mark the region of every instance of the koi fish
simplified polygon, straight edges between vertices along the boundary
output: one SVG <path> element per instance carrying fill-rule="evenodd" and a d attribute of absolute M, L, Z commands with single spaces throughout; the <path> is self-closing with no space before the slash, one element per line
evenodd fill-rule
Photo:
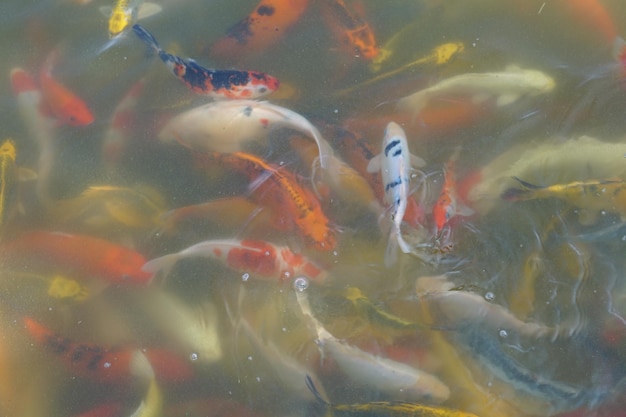
<path fill-rule="evenodd" d="M 610 180 L 599 180 L 579 181 L 563 184 L 556 184 L 548 186 L 537 186 L 524 181 L 517 177 L 512 177 L 521 184 L 522 188 L 511 188 L 503 192 L 501 197 L 505 200 L 514 202 L 519 201 L 550 198 L 556 198 L 564 201 L 578 208 L 577 212 L 581 224 L 586 225 L 595 223 L 601 210 L 619 214 L 623 221 L 626 217 L 626 182 L 620 179 Z"/>
<path fill-rule="evenodd" d="M 6 265 L 28 265 L 28 268 L 33 268 L 37 265 L 44 265 L 56 267 L 81 277 L 98 277 L 115 284 L 145 284 L 149 282 L 152 276 L 141 269 L 145 262 L 144 257 L 134 250 L 91 236 L 41 231 L 34 231 L 23 234 L 17 239 L 1 245 L 0 260 Z"/>
<path fill-rule="evenodd" d="M 17 155 L 15 144 L 11 139 L 6 139 L 0 146 L 0 228 L 3 228 L 15 209 L 17 197 L 17 188 L 16 190 L 18 171 L 15 163 Z"/>
<path fill-rule="evenodd" d="M 326 168 L 329 160 L 333 154 L 333 150 L 316 127 L 311 124 L 305 117 L 286 108 L 275 105 L 265 101 L 239 100 L 214 102 L 187 111 L 171 119 L 159 134 L 160 140 L 166 142 L 176 141 L 182 145 L 194 150 L 228 153 L 240 151 L 245 143 L 254 140 L 266 139 L 271 131 L 282 128 L 293 129 L 315 140 L 318 147 L 321 168 Z"/>
<path fill-rule="evenodd" d="M 108 23 L 109 38 L 113 38 L 119 35 L 126 30 L 139 19 L 146 18 L 159 13 L 162 11 L 162 7 L 154 3 L 145 2 L 142 0 L 116 0 L 113 8 L 107 7 L 101 7 L 100 10 L 105 15 L 110 16 Z"/>
<path fill-rule="evenodd" d="M 385 265 L 389 267 L 394 263 L 397 257 L 397 247 L 404 253 L 411 253 L 410 245 L 404 240 L 401 229 L 401 225 L 405 214 L 410 193 L 410 186 L 411 166 L 421 167 L 425 165 L 425 161 L 414 155 L 410 154 L 406 137 L 403 129 L 393 121 L 387 125 L 382 143 L 382 153 L 371 159 L 367 168 L 369 173 L 380 172 L 385 192 L 385 201 L 389 211 L 390 219 L 392 223 L 390 236 L 385 257 Z"/>
<path fill-rule="evenodd" d="M 289 280 L 299 276 L 305 276 L 317 282 L 323 282 L 328 274 L 302 255 L 292 252 L 287 246 L 277 246 L 267 242 L 248 239 L 242 240 L 209 240 L 196 244 L 177 253 L 165 255 L 147 262 L 141 270 L 155 275 L 159 271 L 169 272 L 178 261 L 191 257 L 202 257 L 219 260 L 230 268 L 243 273 L 245 277 L 256 278 L 256 277 L 272 281 L 280 281 Z"/>
<path fill-rule="evenodd" d="M 374 33 L 368 23 L 355 13 L 350 10 L 343 0 L 325 0 L 323 4 L 329 24 L 335 35 L 346 48 L 353 56 L 360 57 L 369 60 L 373 59 L 379 54 L 379 50 Z"/>
<path fill-rule="evenodd" d="M 57 334 L 31 318 L 25 317 L 23 322 L 28 333 L 42 348 L 59 357 L 67 368 L 76 375 L 96 381 L 106 383 L 115 383 L 126 382 L 136 378 L 150 380 L 176 381 L 183 375 L 188 378 L 192 372 L 190 367 L 176 355 L 166 350 L 158 349 L 111 348 L 90 344 L 78 343 Z M 177 372 L 171 372 L 171 368 L 176 368 Z"/>
<path fill-rule="evenodd" d="M 337 243 L 334 230 L 329 226 L 329 220 L 323 211 L 319 202 L 315 197 L 312 192 L 300 185 L 293 174 L 284 168 L 272 165 L 253 155 L 238 152 L 231 154 L 213 154 L 212 158 L 240 172 L 247 177 L 250 182 L 249 192 L 251 199 L 259 204 L 270 207 L 275 213 L 282 216 L 284 222 L 294 227 L 305 240 L 305 242 L 319 250 L 328 251 L 334 249 Z"/>
<path fill-rule="evenodd" d="M 137 186 L 133 188 L 105 185 L 100 186 L 90 186 L 77 197 L 53 202 L 48 209 L 50 215 L 55 223 L 75 227 L 77 224 L 98 232 L 107 232 L 113 227 L 123 226 L 127 230 L 131 229 L 138 230 L 146 230 L 154 228 L 161 224 L 161 216 L 165 210 L 165 203 L 162 195 L 152 188 L 145 186 Z"/>
<path fill-rule="evenodd" d="M 276 229 L 285 228 L 279 217 L 270 207 L 263 207 L 253 203 L 242 197 L 230 197 L 178 208 L 166 212 L 162 217 L 163 224 L 161 231 L 168 236 L 179 232 L 182 227 L 187 226 L 196 229 L 206 223 L 213 227 L 230 231 L 234 230 L 245 231 L 246 236 L 265 236 L 269 233 L 276 233 Z"/>
<path fill-rule="evenodd" d="M 176 77 L 195 93 L 218 98 L 239 99 L 253 99 L 262 97 L 269 94 L 277 89 L 279 85 L 279 80 L 270 75 L 254 71 L 220 70 L 209 69 L 201 66 L 195 61 L 191 59 L 186 60 L 166 52 L 161 48 L 152 34 L 136 23 L 132 29 L 138 37 L 158 53 L 159 57 Z"/>
<path fill-rule="evenodd" d="M 389 395 L 396 396 L 402 393 L 415 397 L 423 398 L 438 403 L 447 400 L 450 394 L 449 388 L 435 376 L 403 363 L 376 356 L 344 343 L 330 334 L 314 316 L 309 302 L 307 292 L 308 280 L 298 278 L 294 283 L 297 301 L 302 313 L 317 336 L 317 343 L 323 358 L 326 354 L 336 362 L 340 369 L 354 381 Z"/>
<path fill-rule="evenodd" d="M 396 103 L 398 110 L 409 111 L 416 115 L 434 99 L 442 96 L 457 95 L 469 95 L 479 101 L 492 96 L 496 96 L 496 106 L 502 106 L 511 104 L 521 96 L 532 96 L 544 94 L 553 90 L 556 82 L 549 76 L 540 71 L 524 69 L 514 66 L 508 66 L 505 72 L 493 73 L 470 73 L 458 75 L 444 80 L 432 86 L 400 99 Z"/>
<path fill-rule="evenodd" d="M 94 117 L 90 110 L 84 101 L 62 84 L 52 77 L 52 67 L 54 62 L 57 58 L 57 52 L 53 51 L 46 60 L 39 74 L 39 83 L 42 95 L 48 108 L 58 121 L 74 126 L 85 126 L 90 124 L 94 121 Z"/>
<path fill-rule="evenodd" d="M 135 109 L 144 87 L 144 81 L 139 79 L 124 96 L 114 109 L 110 125 L 104 135 L 102 142 L 102 162 L 109 176 L 119 175 L 119 170 L 124 152 L 129 146 L 131 139 L 130 131 L 135 121 Z"/>
<path fill-rule="evenodd" d="M 66 367 L 76 374 L 99 382 L 114 383 L 128 380 L 134 377 L 151 378 L 155 375 L 152 367 L 146 356 L 139 349 L 108 349 L 95 345 L 76 343 L 51 331 L 33 319 L 26 317 L 23 321 L 27 331 L 34 340 L 46 350 L 60 357 Z"/>
<path fill-rule="evenodd" d="M 458 200 L 456 180 L 456 162 L 460 154 L 460 148 L 457 148 L 445 165 L 444 170 L 444 183 L 439 196 L 433 208 L 433 218 L 435 225 L 437 235 L 441 234 L 444 229 L 455 216 L 469 216 L 475 213 L 473 210 L 461 204 Z"/>
<path fill-rule="evenodd" d="M 334 134 L 336 138 L 335 143 L 341 153 L 342 157 L 367 181 L 375 194 L 378 201 L 382 204 L 386 204 L 385 199 L 385 189 L 379 172 L 374 173 L 368 172 L 367 167 L 371 159 L 375 158 L 375 151 L 367 141 L 363 137 L 359 137 L 349 130 L 343 129 L 339 129 Z M 411 197 L 407 199 L 407 204 L 404 215 L 402 220 L 412 227 L 422 224 L 424 219 L 424 212 L 415 199 Z"/>
<path fill-rule="evenodd" d="M 331 411 L 333 415 L 338 417 L 375 416 L 408 417 L 479 417 L 474 414 L 457 410 L 440 407 L 436 407 L 428 406 L 416 403 L 383 401 L 357 404 L 333 404 L 324 399 L 319 392 L 310 377 L 307 375 L 306 380 L 306 384 L 319 402 L 323 404 Z"/>
<path fill-rule="evenodd" d="M 228 29 L 225 37 L 218 40 L 211 48 L 211 55 L 224 59 L 235 60 L 259 54 L 278 42 L 301 17 L 308 7 L 310 0 L 262 0 L 249 15 Z"/>
<path fill-rule="evenodd" d="M 408 321 L 400 317 L 394 315 L 378 307 L 357 288 L 355 287 L 348 287 L 345 292 L 347 299 L 351 301 L 359 314 L 367 319 L 371 324 L 389 329 L 414 331 L 421 326 L 417 323 Z"/>

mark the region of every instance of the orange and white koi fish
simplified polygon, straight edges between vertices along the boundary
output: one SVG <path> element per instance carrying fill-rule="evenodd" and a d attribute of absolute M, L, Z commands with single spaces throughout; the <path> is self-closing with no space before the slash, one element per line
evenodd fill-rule
<path fill-rule="evenodd" d="M 450 389 L 435 376 L 400 362 L 370 354 L 343 342 L 330 334 L 314 316 L 308 298 L 307 290 L 308 282 L 305 278 L 298 278 L 294 283 L 296 296 L 299 306 L 309 325 L 315 332 L 317 336 L 317 343 L 323 356 L 329 356 L 336 362 L 340 369 L 356 383 L 364 385 L 383 393 L 397 397 L 407 395 L 414 397 L 424 398 L 437 403 L 445 401 L 450 397 Z"/>
<path fill-rule="evenodd" d="M 58 81 L 52 75 L 52 67 L 57 58 L 57 52 L 53 51 L 46 60 L 39 74 L 39 82 L 43 98 L 47 106 L 59 122 L 68 124 L 72 126 L 85 126 L 90 124 L 94 121 L 94 117 L 87 105 L 83 100 Z"/>
<path fill-rule="evenodd" d="M 327 20 L 336 37 L 340 42 L 352 56 L 359 57 L 370 60 L 376 57 L 380 52 L 376 41 L 374 33 L 368 23 L 360 16 L 355 13 L 345 4 L 344 0 L 325 0 L 323 3 L 323 10 L 327 16 Z"/>
<path fill-rule="evenodd" d="M 182 145 L 194 150 L 220 152 L 225 153 L 241 151 L 245 143 L 254 140 L 266 140 L 271 131 L 284 128 L 296 130 L 315 140 L 318 147 L 321 168 L 326 168 L 333 151 L 329 144 L 322 136 L 318 129 L 304 117 L 294 111 L 270 103 L 266 101 L 239 100 L 213 102 L 190 110 L 172 118 L 159 134 L 160 141 L 171 142 L 175 140 Z"/>
<path fill-rule="evenodd" d="M 218 40 L 211 48 L 211 56 L 233 61 L 259 54 L 278 42 L 301 17 L 309 5 L 309 0 L 262 0 L 249 15 L 228 29 L 225 37 Z"/>
<path fill-rule="evenodd" d="M 115 284 L 146 284 L 151 280 L 152 275 L 141 270 L 145 262 L 145 257 L 133 250 L 102 239 L 84 235 L 70 234 L 42 231 L 26 232 L 18 238 L 1 245 L 0 260 L 7 266 L 24 265 L 31 269 L 39 265 L 64 271 L 76 277 L 98 277 Z"/>
<path fill-rule="evenodd" d="M 350 130 L 342 129 L 338 129 L 334 134 L 336 139 L 335 143 L 339 151 L 343 157 L 369 184 L 375 194 L 378 201 L 382 204 L 386 204 L 385 195 L 385 188 L 383 185 L 382 178 L 379 172 L 374 173 L 368 172 L 367 167 L 371 159 L 375 157 L 375 152 L 369 143 L 363 137 L 359 137 Z M 402 221 L 413 227 L 417 226 L 423 223 L 424 217 L 424 211 L 413 197 L 409 197 Z"/>
<path fill-rule="evenodd" d="M 165 255 L 147 262 L 142 268 L 146 273 L 155 274 L 162 270 L 167 273 L 181 259 L 192 257 L 202 257 L 220 260 L 228 267 L 244 274 L 244 279 L 257 278 L 273 281 L 280 281 L 289 280 L 299 276 L 305 276 L 317 282 L 323 282 L 327 275 L 325 271 L 302 255 L 295 253 L 285 246 L 279 246 L 263 241 L 245 239 L 243 240 L 209 240 L 196 244 L 177 253 Z"/>
<path fill-rule="evenodd" d="M 13 68 L 10 75 L 12 87 L 17 103 L 21 119 L 30 136 L 35 140 L 38 148 L 39 156 L 37 171 L 38 175 L 36 190 L 38 198 L 45 202 L 50 200 L 49 192 L 52 173 L 58 155 L 56 132 L 58 124 L 47 108 L 41 91 L 38 87 L 33 76 L 21 68 Z"/>
<path fill-rule="evenodd" d="M 238 152 L 231 154 L 212 154 L 211 158 L 236 170 L 246 176 L 250 183 L 249 193 L 251 199 L 259 204 L 270 207 L 276 214 L 282 217 L 281 221 L 295 229 L 304 239 L 306 244 L 314 247 L 319 250 L 328 251 L 333 250 L 337 243 L 335 232 L 329 225 L 329 220 L 323 211 L 319 202 L 312 192 L 299 184 L 295 176 L 284 167 L 278 167 L 267 163 L 254 155 Z"/>
<path fill-rule="evenodd" d="M 77 343 L 50 330 L 32 318 L 26 317 L 23 321 L 27 331 L 30 335 L 41 347 L 60 358 L 69 371 L 78 376 L 105 383 L 117 383 L 128 382 L 134 379 L 155 379 L 169 381 L 180 381 L 191 378 L 193 372 L 190 366 L 176 354 L 162 349 L 109 348 L 91 344 Z"/>
<path fill-rule="evenodd" d="M 411 166 L 423 167 L 426 161 L 410 153 L 405 132 L 396 122 L 390 122 L 387 126 L 382 143 L 382 152 L 370 160 L 367 169 L 369 173 L 380 172 L 385 193 L 385 201 L 388 208 L 391 222 L 391 230 L 385 258 L 385 264 L 390 267 L 396 260 L 398 247 L 405 253 L 412 253 L 410 245 L 405 241 L 401 230 L 401 226 L 406 210 L 408 200 L 411 193 L 410 188 Z"/>
<path fill-rule="evenodd" d="M 474 211 L 460 203 L 456 189 L 456 162 L 460 154 L 460 148 L 457 148 L 445 165 L 444 170 L 444 183 L 439 196 L 433 208 L 433 218 L 437 234 L 440 234 L 453 218 L 458 215 L 463 216 L 469 216 L 475 213 Z"/>
<path fill-rule="evenodd" d="M 192 59 L 185 60 L 177 56 L 165 52 L 159 45 L 154 36 L 141 26 L 135 23 L 133 30 L 137 36 L 151 48 L 157 52 L 160 58 L 173 74 L 195 93 L 218 98 L 239 99 L 253 99 L 265 96 L 276 90 L 279 86 L 279 79 L 264 73 L 255 71 L 221 70 L 209 69 L 201 66 Z"/>
<path fill-rule="evenodd" d="M 114 175 L 118 170 L 125 151 L 128 147 L 131 140 L 131 132 L 136 116 L 135 110 L 144 87 L 144 80 L 139 80 L 129 90 L 114 109 L 110 125 L 104 135 L 102 143 L 102 161 L 106 170 L 110 175 Z"/>

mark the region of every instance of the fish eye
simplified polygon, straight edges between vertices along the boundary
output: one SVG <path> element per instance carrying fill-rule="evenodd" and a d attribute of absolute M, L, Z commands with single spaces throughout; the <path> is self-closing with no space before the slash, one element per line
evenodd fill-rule
<path fill-rule="evenodd" d="M 262 93 L 263 93 L 267 92 L 267 88 L 265 87 L 261 87 L 260 89 L 259 87 L 259 92 Z"/>

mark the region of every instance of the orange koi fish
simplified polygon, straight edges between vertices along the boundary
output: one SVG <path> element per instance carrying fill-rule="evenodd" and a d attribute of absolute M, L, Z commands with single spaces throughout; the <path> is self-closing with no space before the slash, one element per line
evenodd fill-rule
<path fill-rule="evenodd" d="M 251 199 L 259 204 L 269 207 L 285 217 L 281 220 L 296 229 L 302 236 L 308 244 L 313 246 L 317 249 L 327 251 L 334 249 L 337 243 L 334 231 L 330 228 L 328 219 L 322 210 L 320 204 L 311 191 L 301 186 L 296 179 L 294 175 L 283 167 L 274 166 L 253 155 L 241 152 L 237 152 L 230 154 L 213 153 L 210 157 L 240 172 L 247 177 L 250 182 L 250 193 Z"/>
<path fill-rule="evenodd" d="M 452 156 L 447 162 L 444 168 L 444 176 L 445 180 L 438 199 L 433 208 L 433 219 L 435 223 L 436 230 L 438 234 L 442 232 L 444 228 L 450 221 L 454 217 L 458 215 L 465 216 L 469 216 L 473 214 L 473 210 L 459 203 L 456 188 L 456 165 L 460 152 L 460 148 L 457 148 Z"/>
<path fill-rule="evenodd" d="M 23 234 L 17 239 L 0 246 L 0 260 L 4 265 L 32 267 L 36 266 L 55 267 L 78 277 L 98 277 L 115 284 L 147 284 L 153 276 L 141 270 L 146 258 L 132 249 L 117 245 L 108 241 L 90 236 L 42 231 L 34 231 Z"/>
<path fill-rule="evenodd" d="M 276 90 L 279 86 L 279 80 L 271 75 L 255 71 L 221 70 L 209 69 L 201 66 L 192 59 L 185 60 L 177 56 L 165 52 L 159 45 L 153 35 L 140 25 L 135 24 L 132 29 L 138 37 L 158 53 L 159 57 L 173 73 L 180 80 L 195 93 L 214 97 L 234 99 L 243 98 L 253 99 L 262 97 Z"/>
<path fill-rule="evenodd" d="M 68 124 L 72 126 L 85 126 L 90 124 L 95 120 L 93 115 L 84 101 L 62 84 L 53 78 L 52 73 L 52 67 L 57 55 L 56 51 L 53 51 L 46 60 L 39 74 L 39 82 L 42 94 L 47 106 L 51 112 L 60 122 Z"/>
<path fill-rule="evenodd" d="M 167 273 L 179 260 L 191 257 L 203 257 L 220 260 L 230 268 L 243 273 L 249 277 L 257 277 L 265 279 L 282 281 L 292 279 L 299 276 L 304 276 L 313 280 L 321 282 L 326 278 L 326 272 L 300 254 L 295 253 L 285 246 L 277 246 L 267 242 L 249 239 L 239 240 L 210 240 L 196 244 L 177 253 L 165 255 L 147 262 L 143 267 L 144 271 L 153 274 L 163 270 Z"/>
<path fill-rule="evenodd" d="M 379 173 L 371 173 L 366 170 L 370 160 L 376 156 L 372 147 L 363 137 L 359 137 L 349 130 L 339 129 L 335 134 L 337 146 L 342 155 L 351 166 L 368 182 L 380 204 L 385 205 L 385 189 L 383 185 L 382 178 Z M 422 208 L 412 196 L 407 199 L 407 206 L 402 220 L 413 227 L 423 223 L 424 217 L 424 212 Z"/>
<path fill-rule="evenodd" d="M 191 378 L 193 372 L 188 364 L 176 355 L 166 350 L 154 349 L 119 348 L 107 348 L 92 344 L 77 343 L 55 333 L 33 319 L 26 316 L 23 320 L 28 332 L 35 341 L 45 349 L 61 358 L 65 366 L 78 376 L 104 383 L 117 383 L 129 381 L 135 378 L 154 378 L 166 381 L 180 381 Z"/>
<path fill-rule="evenodd" d="M 285 34 L 301 17 L 309 5 L 309 0 L 262 0 L 249 15 L 228 29 L 225 37 L 218 40 L 211 48 L 211 55 L 225 60 L 236 60 L 253 55 L 259 54 L 278 42 Z"/>
<path fill-rule="evenodd" d="M 360 57 L 370 60 L 376 57 L 380 52 L 373 32 L 368 23 L 349 9 L 343 0 L 325 0 L 323 9 L 327 17 L 329 25 L 341 43 L 353 56 Z"/>

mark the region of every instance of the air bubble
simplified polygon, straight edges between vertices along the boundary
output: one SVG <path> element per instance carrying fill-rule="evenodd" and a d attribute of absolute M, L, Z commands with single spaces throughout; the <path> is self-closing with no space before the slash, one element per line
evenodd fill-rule
<path fill-rule="evenodd" d="M 248 273 L 244 273 L 242 276 L 242 281 L 246 282 L 247 281 L 249 280 L 250 276 L 250 274 Z"/>
<path fill-rule="evenodd" d="M 507 331 L 503 329 L 499 331 L 499 336 L 502 338 L 506 338 L 508 335 Z"/>
<path fill-rule="evenodd" d="M 190 356 L 190 360 L 193 361 L 197 361 L 198 359 L 198 354 L 196 353 L 191 353 Z"/>
<path fill-rule="evenodd" d="M 486 294 L 485 292 L 484 298 L 488 301 L 493 301 L 495 298 L 495 294 L 492 292 L 487 292 Z"/>
<path fill-rule="evenodd" d="M 305 291 L 308 287 L 309 286 L 309 282 L 307 278 L 303 277 L 299 277 L 294 280 L 294 287 L 297 291 L 301 292 Z"/>
<path fill-rule="evenodd" d="M 108 368 L 111 367 L 111 363 L 109 362 L 105 362 L 103 365 L 104 368 Z"/>
<path fill-rule="evenodd" d="M 248 356 L 247 358 L 250 362 L 251 360 L 252 362 L 253 358 L 252 356 Z"/>

